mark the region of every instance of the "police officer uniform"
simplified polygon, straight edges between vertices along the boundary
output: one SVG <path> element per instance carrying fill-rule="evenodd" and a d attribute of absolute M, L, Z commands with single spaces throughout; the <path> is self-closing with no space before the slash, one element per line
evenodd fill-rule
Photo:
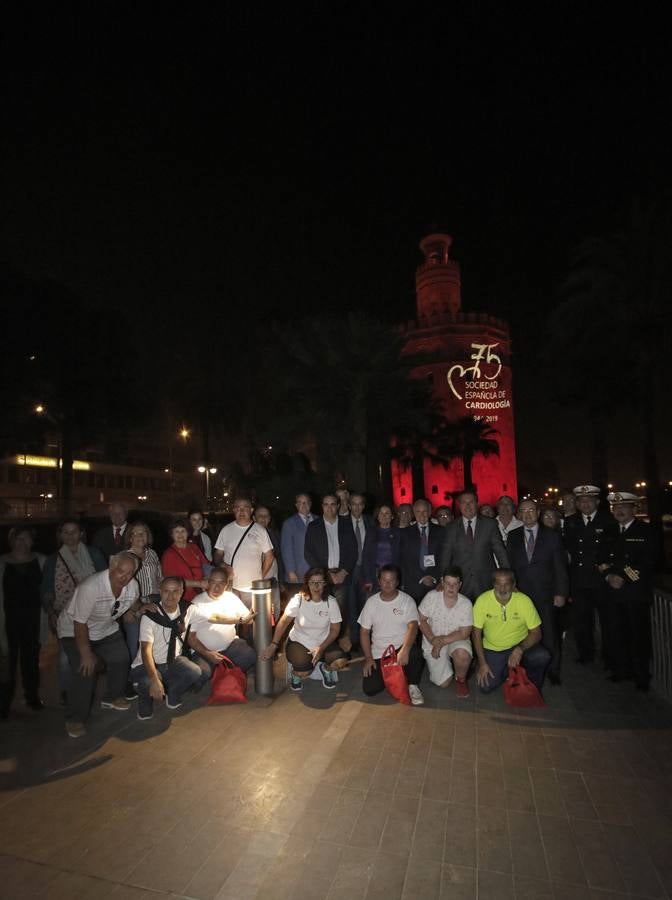
<path fill-rule="evenodd" d="M 599 617 L 602 640 L 602 656 L 609 669 L 612 662 L 608 637 L 610 630 L 607 622 L 608 612 L 606 605 L 606 586 L 604 578 L 598 567 L 605 542 L 616 533 L 616 523 L 610 512 L 598 508 L 589 517 L 579 512 L 567 518 L 563 532 L 563 538 L 569 557 L 570 585 L 572 604 L 572 620 L 579 662 L 586 663 L 593 660 L 595 652 L 594 629 L 594 619 L 596 610 Z M 574 495 L 599 496 L 599 488 L 592 485 L 581 485 L 574 489 Z"/>
<path fill-rule="evenodd" d="M 634 678 L 637 688 L 647 690 L 649 685 L 651 648 L 650 613 L 653 589 L 653 575 L 658 553 L 658 542 L 654 529 L 649 525 L 633 518 L 625 525 L 618 525 L 615 533 L 601 548 L 601 561 L 600 569 L 606 582 L 606 601 L 609 613 L 608 617 L 610 629 L 609 642 L 613 658 L 613 680 L 618 680 Z M 637 500 L 636 495 L 622 492 L 609 494 L 607 499 L 613 504 L 632 504 L 632 513 Z M 611 575 L 617 576 L 623 583 L 618 587 L 609 584 L 607 577 Z"/>

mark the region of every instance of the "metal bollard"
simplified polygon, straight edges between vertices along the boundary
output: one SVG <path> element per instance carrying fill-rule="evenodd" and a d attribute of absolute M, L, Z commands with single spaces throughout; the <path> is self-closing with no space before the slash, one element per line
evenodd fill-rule
<path fill-rule="evenodd" d="M 272 583 L 270 579 L 252 581 L 253 608 L 256 613 L 253 626 L 253 637 L 255 649 L 257 655 L 256 668 L 256 693 L 265 696 L 273 696 L 274 680 L 272 660 L 264 660 L 260 656 L 270 642 L 272 637 L 271 622 Z"/>

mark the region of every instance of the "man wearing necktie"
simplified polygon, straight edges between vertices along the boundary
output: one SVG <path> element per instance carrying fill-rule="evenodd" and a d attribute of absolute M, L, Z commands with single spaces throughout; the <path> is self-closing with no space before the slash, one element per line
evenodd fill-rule
<path fill-rule="evenodd" d="M 123 504 L 113 501 L 109 506 L 110 525 L 105 526 L 97 531 L 92 542 L 103 554 L 107 563 L 111 556 L 120 552 L 124 547 L 124 534 L 127 527 L 127 511 Z"/>
<path fill-rule="evenodd" d="M 430 522 L 431 505 L 426 499 L 418 499 L 413 506 L 415 523 L 400 531 L 400 560 L 402 572 L 402 589 L 412 596 L 416 603 L 420 602 L 428 591 L 434 587 L 440 578 L 439 565 L 439 557 L 445 529 Z"/>
<path fill-rule="evenodd" d="M 509 568 L 509 560 L 501 536 L 497 520 L 477 515 L 478 503 L 477 498 L 473 491 L 462 491 L 457 500 L 461 515 L 444 529 L 444 538 L 440 569 L 441 573 L 451 566 L 457 566 L 462 570 L 463 576 L 462 593 L 474 602 L 477 596 L 491 588 L 493 571 L 497 568 Z"/>
<path fill-rule="evenodd" d="M 522 521 L 522 527 L 509 532 L 507 543 L 507 553 L 520 591 L 530 597 L 541 619 L 542 635 L 541 642 L 552 655 L 548 673 L 552 684 L 560 684 L 561 644 L 561 624 L 558 613 L 564 608 L 569 592 L 569 577 L 567 557 L 559 532 L 545 527 L 539 522 L 539 509 L 535 500 L 522 500 L 518 509 L 518 516 Z"/>
<path fill-rule="evenodd" d="M 608 638 L 609 628 L 605 581 L 598 569 L 598 560 L 603 554 L 605 541 L 608 542 L 616 531 L 616 524 L 612 514 L 599 508 L 599 487 L 592 485 L 578 485 L 574 490 L 577 510 L 576 514 L 565 519 L 563 538 L 569 557 L 571 609 L 572 623 L 578 654 L 577 661 L 582 664 L 591 662 L 595 656 L 594 621 L 596 611 L 599 617 L 602 646 L 602 657 L 607 668 L 611 669 L 613 661 L 611 657 Z"/>
<path fill-rule="evenodd" d="M 350 514 L 348 518 L 352 525 L 357 546 L 357 561 L 349 584 L 348 605 L 349 636 L 354 649 L 358 650 L 359 640 L 359 631 L 358 618 L 373 587 L 376 583 L 375 560 L 375 528 L 373 519 L 364 512 L 366 500 L 363 494 L 353 493 L 350 497 Z"/>
<path fill-rule="evenodd" d="M 306 571 L 309 567 L 304 555 L 304 548 L 307 526 L 316 518 L 311 512 L 312 501 L 307 493 L 298 493 L 295 498 L 296 514 L 285 520 L 282 526 L 280 543 L 281 553 L 288 584 L 300 584 Z"/>

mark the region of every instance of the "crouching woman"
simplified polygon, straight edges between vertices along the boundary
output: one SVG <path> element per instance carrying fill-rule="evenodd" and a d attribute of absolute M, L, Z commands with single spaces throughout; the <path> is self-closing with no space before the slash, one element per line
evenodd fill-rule
<path fill-rule="evenodd" d="M 330 583 L 327 570 L 315 566 L 306 572 L 300 590 L 289 602 L 275 629 L 272 641 L 263 653 L 263 659 L 272 659 L 285 632 L 290 628 L 285 650 L 288 662 L 293 666 L 290 686 L 293 691 L 301 691 L 304 681 L 317 666 L 324 688 L 333 689 L 336 685 L 335 672 L 347 664 L 346 654 L 339 647 L 337 641 L 342 620 L 341 614 L 335 598 L 329 594 Z"/>

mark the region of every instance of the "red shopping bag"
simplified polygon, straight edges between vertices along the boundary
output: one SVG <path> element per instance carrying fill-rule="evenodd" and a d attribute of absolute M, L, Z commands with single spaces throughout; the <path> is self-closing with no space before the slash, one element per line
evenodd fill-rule
<path fill-rule="evenodd" d="M 235 666 L 229 658 L 224 656 L 223 661 L 215 668 L 211 682 L 211 693 L 207 703 L 211 705 L 234 703 L 247 703 L 246 693 L 247 679 L 245 674 L 240 668 Z"/>
<path fill-rule="evenodd" d="M 518 666 L 509 668 L 509 674 L 507 679 L 503 686 L 503 692 L 506 703 L 515 707 L 542 707 L 546 705 L 538 689 L 529 679 L 526 671 L 523 666 Z"/>
<path fill-rule="evenodd" d="M 403 704 L 411 705 L 406 676 L 402 666 L 397 663 L 397 657 L 396 650 L 393 645 L 389 645 L 383 654 L 380 660 L 380 667 L 386 689 L 391 696 Z"/>

